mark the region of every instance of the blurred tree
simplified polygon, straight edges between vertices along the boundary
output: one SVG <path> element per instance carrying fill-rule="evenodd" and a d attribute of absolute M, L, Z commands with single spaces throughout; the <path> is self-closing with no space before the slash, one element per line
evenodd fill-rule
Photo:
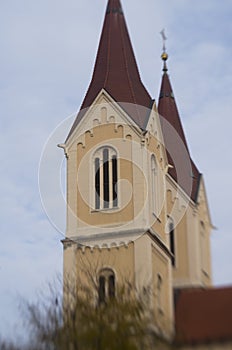
<path fill-rule="evenodd" d="M 59 286 L 54 288 L 54 283 L 49 286 L 50 293 L 42 293 L 36 302 L 31 302 L 25 301 L 23 307 L 25 324 L 27 328 L 30 338 L 27 346 L 22 347 L 18 347 L 8 344 L 0 343 L 0 350 L 120 350 L 170 349 L 170 346 L 162 339 L 157 336 L 152 326 L 153 325 L 152 316 L 149 306 L 149 288 L 144 288 L 141 293 L 135 292 L 130 283 L 126 282 L 121 286 L 117 286 L 117 291 L 116 296 L 112 295 L 102 301 L 98 298 L 99 290 L 95 279 L 90 271 L 87 271 L 87 275 L 91 277 L 92 282 L 94 282 L 94 289 L 88 283 L 84 286 L 80 284 L 73 285 L 69 279 L 64 282 L 59 281 Z"/>
<path fill-rule="evenodd" d="M 86 284 L 78 284 L 73 287 L 69 280 L 63 283 L 65 299 L 63 299 L 62 293 L 56 292 L 62 288 L 54 289 L 52 286 L 49 300 L 43 296 L 38 303 L 26 303 L 26 307 L 27 315 L 26 320 L 31 330 L 32 340 L 38 350 L 130 350 L 151 349 L 155 348 L 160 349 L 167 349 L 169 345 L 156 335 L 151 325 L 153 324 L 147 296 L 149 293 L 149 288 L 144 288 L 142 292 L 135 292 L 130 283 L 126 282 L 121 286 L 117 286 L 117 291 L 116 296 L 110 296 L 102 302 L 97 298 L 99 290 L 95 279 L 93 279 L 94 285 Z M 88 270 L 87 274 L 93 276 Z"/>

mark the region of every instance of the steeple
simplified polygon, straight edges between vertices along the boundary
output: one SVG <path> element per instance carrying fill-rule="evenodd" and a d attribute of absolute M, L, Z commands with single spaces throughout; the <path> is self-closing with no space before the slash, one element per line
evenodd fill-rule
<path fill-rule="evenodd" d="M 94 99 L 103 87 L 117 102 L 122 102 L 131 103 L 144 106 L 149 108 L 150 106 L 151 98 L 145 88 L 141 81 L 138 69 L 133 50 L 127 28 L 120 1 L 118 0 L 109 0 L 108 3 L 100 42 L 93 75 L 89 88 L 81 108 L 86 108 L 90 106 Z"/>
<path fill-rule="evenodd" d="M 86 95 L 82 104 L 81 110 L 89 107 L 102 89 L 106 90 L 117 103 L 127 103 L 135 105 L 143 106 L 147 108 L 151 108 L 152 99 L 141 81 L 137 65 L 125 20 L 120 0 L 109 0 L 107 7 L 100 41 L 92 79 Z M 130 116 L 138 125 L 141 129 L 145 128 L 148 116 L 134 107 L 130 106 L 127 111 Z M 84 113 L 79 113 L 73 127 L 77 125 Z M 127 109 L 124 104 L 123 109 Z"/>
<path fill-rule="evenodd" d="M 167 73 L 168 70 L 166 61 L 167 63 L 168 56 L 166 52 L 163 52 L 161 56 L 162 59 L 164 63 L 162 80 L 160 93 L 159 97 L 158 110 L 159 114 L 164 118 L 173 126 L 183 142 L 187 150 L 188 150 L 188 148 L 186 140 L 182 126 L 173 91 L 170 81 L 169 76 Z"/>
<path fill-rule="evenodd" d="M 169 173 L 174 179 L 191 197 L 195 202 L 197 195 L 199 182 L 200 180 L 200 174 L 197 168 L 191 158 L 181 121 L 175 99 L 172 87 L 169 78 L 167 65 L 168 55 L 165 48 L 161 56 L 163 63 L 163 73 L 160 92 L 158 106 L 158 112 L 161 117 L 161 124 L 164 138 L 164 142 L 167 150 L 171 149 L 174 154 L 176 153 L 176 158 L 181 164 L 186 161 L 182 161 L 187 155 L 190 161 L 191 169 L 181 169 L 182 171 L 181 178 L 177 178 L 177 174 L 176 172 L 175 165 L 168 152 L 168 157 L 170 164 L 174 167 L 169 169 Z M 173 127 L 178 135 L 184 146 L 186 151 L 186 155 L 179 154 L 183 151 L 178 148 L 177 141 L 172 139 L 172 137 L 170 137 L 170 133 L 165 126 L 166 121 Z M 191 177 L 192 185 L 191 193 L 189 193 L 189 177 Z M 179 146 L 181 142 L 178 142 Z"/>

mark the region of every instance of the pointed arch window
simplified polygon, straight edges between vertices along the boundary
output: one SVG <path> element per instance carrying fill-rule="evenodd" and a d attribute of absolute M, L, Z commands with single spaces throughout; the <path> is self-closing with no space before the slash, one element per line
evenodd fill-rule
<path fill-rule="evenodd" d="M 94 171 L 95 193 L 95 209 L 99 210 L 102 209 L 116 208 L 118 205 L 118 160 L 116 151 L 110 147 L 104 147 L 96 151 L 94 155 Z"/>
<path fill-rule="evenodd" d="M 115 283 L 115 274 L 113 270 L 109 268 L 107 268 L 101 270 L 99 275 L 98 288 L 98 296 L 99 304 L 107 302 L 107 299 L 111 299 L 115 297 L 116 286 Z"/>

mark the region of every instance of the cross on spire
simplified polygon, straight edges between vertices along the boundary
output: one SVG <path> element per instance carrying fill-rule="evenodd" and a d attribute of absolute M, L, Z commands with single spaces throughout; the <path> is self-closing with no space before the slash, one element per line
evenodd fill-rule
<path fill-rule="evenodd" d="M 162 59 L 164 63 L 163 70 L 165 74 L 168 70 L 166 62 L 168 59 L 168 54 L 166 52 L 166 45 L 167 37 L 165 33 L 165 29 L 163 29 L 160 33 L 162 37 L 163 43 L 163 52 L 161 56 Z"/>
<path fill-rule="evenodd" d="M 163 41 L 163 52 L 166 52 L 166 44 L 167 38 L 165 34 L 165 29 L 162 29 L 162 31 L 160 33 L 162 37 Z"/>

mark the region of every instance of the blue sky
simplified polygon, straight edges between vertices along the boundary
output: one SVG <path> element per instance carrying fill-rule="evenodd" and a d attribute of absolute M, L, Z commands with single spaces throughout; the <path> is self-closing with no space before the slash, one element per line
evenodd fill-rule
<path fill-rule="evenodd" d="M 0 259 L 0 334 L 11 336 L 18 330 L 19 335 L 23 333 L 19 323 L 20 315 L 18 308 L 20 298 L 33 299 L 41 288 L 58 273 L 62 272 L 62 233 L 54 229 L 43 210 L 38 185 L 38 171 L 41 154 L 48 138 L 62 121 L 78 110 L 90 81 L 107 1 L 73 0 L 60 1 L 2 0 L 0 8 L 0 56 L 1 78 L 0 82 L 1 168 L 0 178 L 1 200 L 1 213 L 0 232 L 1 236 Z M 147 0 L 143 1 L 121 0 L 143 82 L 152 96 L 157 99 L 160 86 L 162 64 L 160 58 L 162 45 L 159 33 L 165 26 L 168 38 L 167 47 L 170 58 L 168 64 L 171 80 L 192 156 L 204 175 L 213 222 L 219 229 L 212 233 L 212 256 L 214 284 L 232 284 L 232 231 L 230 225 L 232 163 L 230 151 L 232 146 L 231 136 L 232 120 L 230 116 L 232 108 L 232 67 L 230 63 L 232 26 L 231 22 L 232 4 L 230 0 L 196 0 L 192 2 L 185 0 Z M 68 124 L 60 135 L 61 140 L 54 140 L 54 156 L 62 168 L 63 153 L 55 144 L 64 141 Z M 63 205 L 57 207 L 54 197 L 54 210 L 59 218 L 59 228 L 64 228 L 65 212 Z"/>

